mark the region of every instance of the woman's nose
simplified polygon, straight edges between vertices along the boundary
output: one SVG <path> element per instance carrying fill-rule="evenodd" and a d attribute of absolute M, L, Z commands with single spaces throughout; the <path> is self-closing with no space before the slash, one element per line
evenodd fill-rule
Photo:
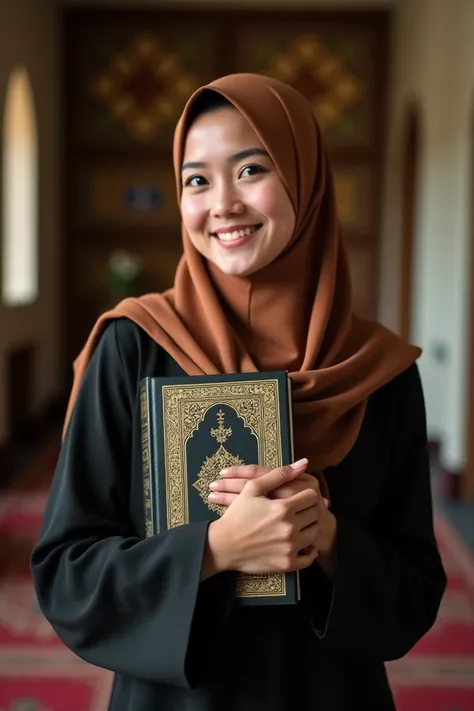
<path fill-rule="evenodd" d="M 213 217 L 223 217 L 235 214 L 241 214 L 245 209 L 242 201 L 233 185 L 225 184 L 220 184 L 222 185 L 215 186 L 212 197 L 212 204 L 211 213 Z"/>

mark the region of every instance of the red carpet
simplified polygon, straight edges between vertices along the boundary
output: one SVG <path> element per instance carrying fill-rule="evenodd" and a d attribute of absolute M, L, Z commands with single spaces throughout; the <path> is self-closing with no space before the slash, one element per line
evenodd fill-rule
<path fill-rule="evenodd" d="M 7 547 L 13 557 L 3 563 L 0 581 L 0 711 L 106 711 L 110 690 L 110 674 L 83 662 L 63 646 L 48 623 L 38 611 L 28 568 L 29 552 L 40 523 L 45 500 L 45 495 L 20 492 L 0 499 L 0 544 L 3 552 Z"/>
<path fill-rule="evenodd" d="M 12 493 L 0 496 L 0 711 L 106 711 L 110 688 L 111 675 L 78 659 L 64 647 L 37 608 L 28 568 L 29 554 L 39 527 L 46 494 L 32 488 L 32 483 L 39 480 L 38 473 L 53 470 L 56 448 L 51 448 L 35 461 L 34 469 Z M 449 578 L 448 588 L 436 626 L 405 659 L 389 664 L 389 671 L 398 711 L 474 711 L 474 561 L 443 518 L 437 515 L 436 530 Z"/>
<path fill-rule="evenodd" d="M 444 518 L 436 514 L 436 533 L 448 577 L 448 585 L 437 621 L 434 627 L 404 659 L 391 663 L 388 667 L 399 711 L 474 711 L 474 559 Z"/>

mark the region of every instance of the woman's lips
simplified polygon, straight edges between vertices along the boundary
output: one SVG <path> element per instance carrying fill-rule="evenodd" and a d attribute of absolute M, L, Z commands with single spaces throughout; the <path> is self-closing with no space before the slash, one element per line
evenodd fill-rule
<path fill-rule="evenodd" d="M 232 231 L 215 233 L 213 235 L 218 241 L 219 245 L 226 249 L 231 249 L 239 247 L 247 243 L 257 231 L 262 227 L 261 223 L 244 229 L 237 229 Z"/>

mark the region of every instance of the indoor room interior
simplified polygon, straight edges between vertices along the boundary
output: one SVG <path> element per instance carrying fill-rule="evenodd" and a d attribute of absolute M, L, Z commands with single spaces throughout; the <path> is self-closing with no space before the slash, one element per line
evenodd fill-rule
<path fill-rule="evenodd" d="M 240 72 L 264 73 L 292 84 L 309 99 L 323 131 L 334 173 L 337 206 L 351 270 L 354 312 L 365 318 L 378 320 L 423 350 L 419 364 L 425 399 L 431 464 L 435 531 L 449 581 L 435 626 L 404 658 L 387 664 L 398 711 L 474 711 L 474 41 L 474 0 L 181 0 L 0 0 L 0 711 L 107 711 L 111 674 L 74 656 L 59 640 L 37 606 L 28 561 L 37 536 L 60 445 L 62 424 L 72 381 L 72 365 L 98 316 L 127 296 L 171 288 L 182 248 L 172 157 L 173 129 L 192 90 L 222 75 Z"/>

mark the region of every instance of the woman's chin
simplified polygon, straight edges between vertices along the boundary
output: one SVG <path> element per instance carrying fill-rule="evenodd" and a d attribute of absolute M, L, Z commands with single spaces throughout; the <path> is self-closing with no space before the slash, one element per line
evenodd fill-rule
<path fill-rule="evenodd" d="M 239 276 L 244 277 L 256 271 L 255 264 L 255 259 L 249 258 L 249 255 L 228 255 L 220 253 L 212 253 L 209 257 L 212 262 L 225 274 L 231 276 Z"/>
<path fill-rule="evenodd" d="M 231 264 L 221 261 L 219 262 L 215 262 L 217 267 L 225 274 L 229 276 L 235 276 L 244 277 L 248 276 L 256 270 L 247 265 L 241 265 Z"/>

